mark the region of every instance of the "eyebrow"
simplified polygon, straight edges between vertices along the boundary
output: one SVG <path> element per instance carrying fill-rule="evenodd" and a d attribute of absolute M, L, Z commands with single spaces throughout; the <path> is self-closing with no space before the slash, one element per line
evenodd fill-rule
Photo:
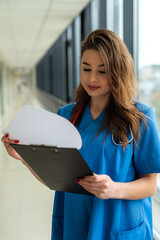
<path fill-rule="evenodd" d="M 86 62 L 83 62 L 81 63 L 89 66 L 92 66 L 90 64 Z M 105 65 L 103 64 L 102 64 L 97 67 L 103 67 Z"/>

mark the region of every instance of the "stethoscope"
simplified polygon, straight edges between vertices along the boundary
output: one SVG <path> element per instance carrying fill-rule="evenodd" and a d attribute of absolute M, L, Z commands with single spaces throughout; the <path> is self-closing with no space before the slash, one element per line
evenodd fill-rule
<path fill-rule="evenodd" d="M 120 146 L 122 146 L 123 145 L 120 139 L 115 139 L 115 138 L 112 133 L 112 141 L 115 145 Z M 130 132 L 130 139 L 127 141 L 126 145 L 130 144 L 133 139 L 133 133 L 130 126 L 129 127 L 129 131 L 128 135 Z"/>
<path fill-rule="evenodd" d="M 112 132 L 112 141 L 114 145 L 118 146 L 122 146 L 123 145 L 120 139 L 119 138 L 115 138 Z M 78 111 L 72 122 L 72 123 L 74 126 L 78 118 L 84 107 L 84 105 L 82 105 Z M 129 127 L 130 139 L 128 140 L 126 144 L 128 144 L 126 145 L 130 144 L 133 139 L 133 133 L 130 126 Z"/>

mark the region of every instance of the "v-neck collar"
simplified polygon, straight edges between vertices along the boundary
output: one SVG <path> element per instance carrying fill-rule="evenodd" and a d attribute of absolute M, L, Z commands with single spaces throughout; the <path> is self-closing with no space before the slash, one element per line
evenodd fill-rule
<path fill-rule="evenodd" d="M 92 116 L 89 104 L 87 104 L 86 109 L 88 113 L 91 120 L 95 122 L 100 121 L 104 118 L 104 110 L 98 115 L 96 119 L 93 119 L 93 116 Z"/>
<path fill-rule="evenodd" d="M 90 108 L 88 103 L 85 107 L 80 123 L 80 125 L 78 127 L 79 130 L 86 129 L 86 125 L 88 130 L 89 127 L 89 129 L 91 128 L 94 133 L 96 131 L 97 133 L 97 128 L 99 128 L 102 123 L 104 116 L 104 111 L 102 111 L 98 117 L 94 120 L 91 113 Z"/>

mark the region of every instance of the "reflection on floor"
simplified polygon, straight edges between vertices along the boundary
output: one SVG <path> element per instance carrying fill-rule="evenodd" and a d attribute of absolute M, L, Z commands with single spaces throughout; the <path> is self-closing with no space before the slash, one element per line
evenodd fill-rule
<path fill-rule="evenodd" d="M 0 143 L 0 240 L 49 240 L 51 235 L 51 223 L 53 202 L 54 192 L 49 189 L 36 180 L 33 176 L 23 164 L 17 160 L 14 159 L 7 154 L 5 149 L 2 143 Z M 6 127 L 9 122 L 21 107 L 25 104 L 40 106 L 36 99 L 33 97 L 31 92 L 28 88 L 24 88 L 19 94 L 17 92 L 17 97 L 14 109 L 10 109 L 7 114 L 8 114 L 5 121 L 1 127 L 0 130 Z"/>

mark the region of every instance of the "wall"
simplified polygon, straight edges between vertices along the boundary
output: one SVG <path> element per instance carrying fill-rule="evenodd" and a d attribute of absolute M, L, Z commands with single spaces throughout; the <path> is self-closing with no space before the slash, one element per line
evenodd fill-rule
<path fill-rule="evenodd" d="M 80 42 L 93 30 L 97 28 L 107 28 L 114 31 L 121 36 L 128 47 L 133 56 L 133 0 L 123 0 L 123 5 L 121 0 L 110 1 L 102 0 L 92 0 L 87 6 L 73 21 L 46 53 L 43 57 L 38 63 L 36 67 L 37 77 L 37 86 L 38 88 L 47 92 L 61 99 L 66 102 L 71 102 L 74 98 L 74 92 L 78 85 L 80 81 Z"/>
<path fill-rule="evenodd" d="M 5 122 L 8 117 L 9 114 L 11 114 L 11 111 L 14 111 L 14 105 L 13 107 L 14 101 L 12 100 L 16 97 L 17 91 L 17 87 L 16 85 L 17 83 L 20 79 L 20 77 L 13 72 L 10 67 L 5 60 L 2 55 L 1 53 L 0 56 L 0 127 L 4 121 Z"/>

